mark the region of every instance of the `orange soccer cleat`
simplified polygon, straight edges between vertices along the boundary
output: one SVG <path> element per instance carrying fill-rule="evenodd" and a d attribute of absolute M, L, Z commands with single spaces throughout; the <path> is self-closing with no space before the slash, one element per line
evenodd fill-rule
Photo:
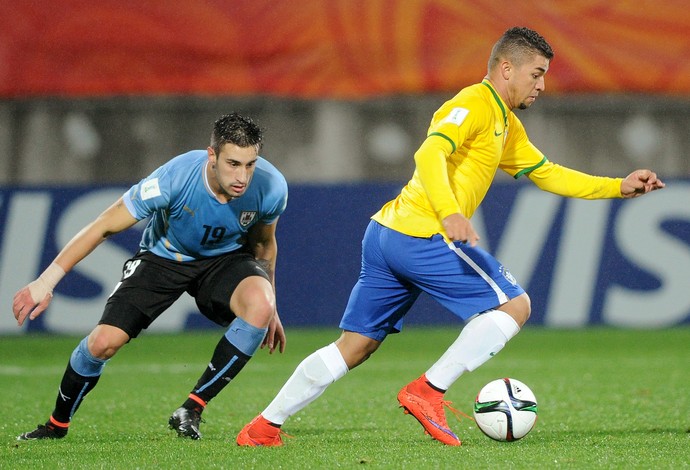
<path fill-rule="evenodd" d="M 421 377 L 410 383 L 401 389 L 397 398 L 401 406 L 404 410 L 406 414 L 410 414 L 418 420 L 425 430 L 425 433 L 431 435 L 431 437 L 449 446 L 460 446 L 461 442 L 458 438 L 449 428 L 445 415 L 444 406 L 448 406 L 452 410 L 449 402 L 443 400 L 443 393 L 434 389 L 427 384 L 425 374 Z"/>
<path fill-rule="evenodd" d="M 256 417 L 241 430 L 237 437 L 236 441 L 239 446 L 248 446 L 252 447 L 263 446 L 269 447 L 274 446 L 283 446 L 281 434 L 284 434 L 279 427 L 268 421 L 261 414 Z"/>

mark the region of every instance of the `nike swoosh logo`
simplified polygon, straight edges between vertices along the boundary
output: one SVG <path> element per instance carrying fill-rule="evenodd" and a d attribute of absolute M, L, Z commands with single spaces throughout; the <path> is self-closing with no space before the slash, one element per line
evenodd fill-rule
<path fill-rule="evenodd" d="M 494 135 L 497 136 L 499 136 L 503 134 L 503 132 L 497 133 L 499 132 L 494 131 Z"/>

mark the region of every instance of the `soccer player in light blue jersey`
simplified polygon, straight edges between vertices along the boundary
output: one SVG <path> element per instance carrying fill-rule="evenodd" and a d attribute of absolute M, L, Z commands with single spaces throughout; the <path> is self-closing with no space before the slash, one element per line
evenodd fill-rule
<path fill-rule="evenodd" d="M 279 171 L 259 155 L 263 140 L 262 130 L 250 119 L 234 113 L 222 117 L 215 122 L 209 148 L 179 155 L 130 188 L 124 195 L 72 238 L 40 277 L 23 288 L 14 296 L 13 311 L 20 327 L 27 318 L 33 320 L 48 307 L 54 288 L 64 275 L 108 237 L 131 227 L 139 221 L 149 217 L 136 255 L 124 263 L 122 277 L 107 301 L 101 320 L 88 336 L 81 341 L 72 354 L 61 382 L 54 410 L 45 424 L 18 436 L 19 440 L 62 438 L 67 434 L 72 417 L 86 396 L 96 385 L 107 362 L 123 346 L 147 327 L 186 291 L 194 298 L 201 314 L 228 329 L 219 342 L 208 365 L 185 401 L 170 417 L 169 424 L 181 437 L 200 439 L 199 425 L 204 408 L 242 369 L 259 347 L 267 346 L 269 352 L 284 351 L 286 339 L 276 308 L 274 278 L 277 250 L 276 231 L 277 221 L 287 204 L 287 183 Z"/>

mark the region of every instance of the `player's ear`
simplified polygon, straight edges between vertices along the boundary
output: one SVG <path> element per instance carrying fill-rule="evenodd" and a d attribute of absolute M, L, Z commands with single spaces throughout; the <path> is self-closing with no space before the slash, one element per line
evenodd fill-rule
<path fill-rule="evenodd" d="M 504 61 L 499 65 L 502 77 L 506 80 L 508 80 L 512 74 L 513 69 L 513 65 L 508 61 Z"/>
<path fill-rule="evenodd" d="M 208 148 L 207 146 L 208 161 L 214 166 L 217 160 L 217 157 L 213 148 L 209 146 Z"/>

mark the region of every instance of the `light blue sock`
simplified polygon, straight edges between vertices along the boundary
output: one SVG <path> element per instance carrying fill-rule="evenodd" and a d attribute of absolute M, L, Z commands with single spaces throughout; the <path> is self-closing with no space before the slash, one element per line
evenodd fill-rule
<path fill-rule="evenodd" d="M 225 334 L 226 339 L 241 352 L 251 357 L 260 346 L 269 328 L 259 328 L 252 325 L 240 318 L 236 317 Z"/>
<path fill-rule="evenodd" d="M 100 376 L 107 360 L 100 359 L 93 356 L 88 349 L 88 335 L 78 345 L 73 352 L 70 358 L 70 365 L 75 372 L 84 377 L 93 377 Z"/>

